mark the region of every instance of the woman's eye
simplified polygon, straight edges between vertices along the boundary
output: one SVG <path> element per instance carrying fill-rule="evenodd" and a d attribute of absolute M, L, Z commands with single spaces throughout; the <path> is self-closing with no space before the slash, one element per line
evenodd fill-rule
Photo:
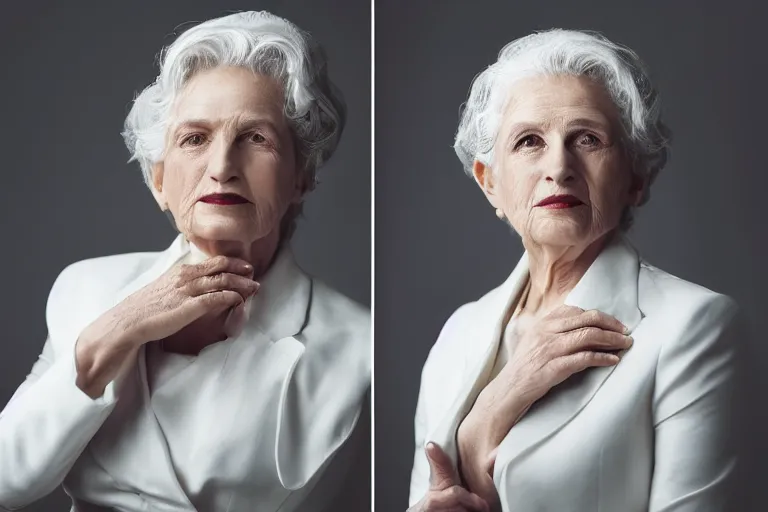
<path fill-rule="evenodd" d="M 251 134 L 250 139 L 252 142 L 257 143 L 262 143 L 266 142 L 266 138 L 261 134 L 257 132 Z"/>
<path fill-rule="evenodd" d="M 539 136 L 533 135 L 527 135 L 518 141 L 516 148 L 533 148 L 539 146 L 543 142 Z"/>
<path fill-rule="evenodd" d="M 583 134 L 579 139 L 579 144 L 586 146 L 595 146 L 599 145 L 600 141 L 597 137 L 592 134 Z"/>
<path fill-rule="evenodd" d="M 201 134 L 192 134 L 184 139 L 182 142 L 182 145 L 199 146 L 205 142 L 205 137 Z"/>

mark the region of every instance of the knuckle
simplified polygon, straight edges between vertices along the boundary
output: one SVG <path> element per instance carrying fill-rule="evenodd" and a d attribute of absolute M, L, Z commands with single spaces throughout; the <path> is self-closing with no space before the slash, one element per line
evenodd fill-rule
<path fill-rule="evenodd" d="M 236 283 L 236 278 L 231 274 L 227 273 L 219 274 L 219 279 L 222 286 L 228 288 L 232 288 Z"/>
<path fill-rule="evenodd" d="M 226 266 L 228 262 L 228 258 L 222 255 L 218 255 L 211 259 L 211 262 L 214 268 L 221 268 Z"/>
<path fill-rule="evenodd" d="M 591 322 L 597 322 L 601 319 L 602 313 L 598 310 L 592 309 L 594 310 L 589 310 L 584 313 L 587 320 Z"/>
<path fill-rule="evenodd" d="M 588 343 L 593 342 L 600 337 L 600 330 L 594 327 L 582 327 L 577 332 L 577 337 L 576 337 L 578 345 L 582 346 Z"/>

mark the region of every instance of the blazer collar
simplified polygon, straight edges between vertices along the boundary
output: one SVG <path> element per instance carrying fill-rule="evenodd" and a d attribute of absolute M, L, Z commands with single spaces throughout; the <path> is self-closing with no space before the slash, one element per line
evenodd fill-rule
<path fill-rule="evenodd" d="M 458 457 L 455 435 L 458 427 L 489 380 L 501 338 L 504 318 L 524 286 L 529 276 L 529 261 L 527 251 L 505 282 L 479 300 L 474 309 L 477 321 L 473 323 L 474 333 L 465 332 L 458 334 L 477 341 L 482 346 L 474 353 L 481 354 L 479 358 L 469 355 L 469 368 L 458 395 L 443 419 L 428 438 L 442 447 L 455 463 Z M 596 309 L 615 317 L 631 331 L 639 324 L 642 314 L 638 306 L 639 255 L 626 238 L 618 234 L 609 242 L 565 299 L 565 304 L 578 307 L 585 310 Z M 552 403 L 543 408 L 537 403 L 510 432 L 500 448 L 499 457 L 506 459 L 512 458 L 546 438 L 564 424 L 586 405 L 615 367 L 589 369 L 558 387 L 562 392 L 552 393 L 545 398 Z M 501 453 L 504 447 L 508 453 Z"/>

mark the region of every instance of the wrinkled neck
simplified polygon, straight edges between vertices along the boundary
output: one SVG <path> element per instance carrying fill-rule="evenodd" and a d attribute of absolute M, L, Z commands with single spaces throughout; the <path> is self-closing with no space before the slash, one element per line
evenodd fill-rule
<path fill-rule="evenodd" d="M 613 235 L 609 233 L 591 243 L 586 246 L 565 246 L 551 247 L 540 245 L 526 248 L 529 257 L 530 287 L 525 307 L 528 315 L 543 316 L 563 304 L 567 296 L 581 279 Z"/>
<path fill-rule="evenodd" d="M 205 239 L 198 237 L 189 237 L 189 241 L 192 246 L 192 251 L 196 250 L 208 257 L 212 257 L 221 255 L 229 257 L 241 259 L 251 264 L 254 268 L 254 279 L 257 279 L 265 273 L 270 266 L 280 247 L 280 232 L 277 228 L 267 236 L 252 242 L 230 241 Z"/>

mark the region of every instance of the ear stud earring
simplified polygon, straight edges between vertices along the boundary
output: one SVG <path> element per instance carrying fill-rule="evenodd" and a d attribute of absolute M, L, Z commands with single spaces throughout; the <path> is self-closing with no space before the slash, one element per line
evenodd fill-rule
<path fill-rule="evenodd" d="M 503 211 L 499 208 L 498 207 L 495 211 L 496 215 L 499 219 L 504 219 L 505 215 Z"/>

